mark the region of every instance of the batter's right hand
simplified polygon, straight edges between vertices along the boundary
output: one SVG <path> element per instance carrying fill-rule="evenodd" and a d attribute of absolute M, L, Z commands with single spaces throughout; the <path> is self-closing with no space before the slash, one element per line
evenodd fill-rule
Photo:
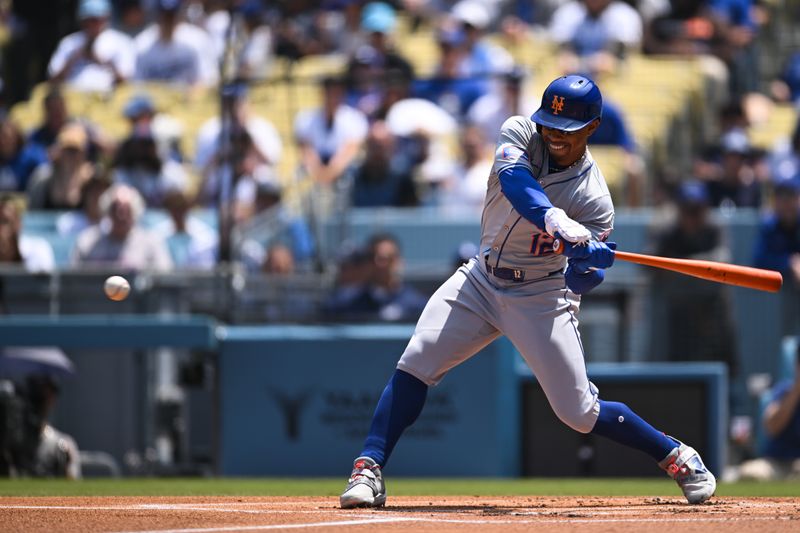
<path fill-rule="evenodd" d="M 568 217 L 562 209 L 553 207 L 547 211 L 544 218 L 546 232 L 555 238 L 560 238 L 574 244 L 583 244 L 589 241 L 592 237 L 590 231 L 582 225 Z"/>
<path fill-rule="evenodd" d="M 571 258 L 569 262 L 572 268 L 577 272 L 582 274 L 594 270 L 610 268 L 613 265 L 615 257 L 616 243 L 610 241 L 605 243 L 596 241 L 593 241 L 584 246 L 573 247 L 575 246 L 565 245 L 564 255 L 568 254 L 567 248 L 572 248 L 580 252 Z"/>

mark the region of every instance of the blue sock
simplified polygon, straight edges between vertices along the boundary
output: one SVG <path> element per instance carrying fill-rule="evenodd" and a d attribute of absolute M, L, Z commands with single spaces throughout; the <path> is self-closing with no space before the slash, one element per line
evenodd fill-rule
<path fill-rule="evenodd" d="M 401 370 L 395 370 L 382 394 L 375 411 L 369 432 L 365 442 L 363 450 L 360 455 L 370 457 L 380 466 L 384 467 L 403 431 L 413 423 L 422 411 L 426 399 L 428 387 L 421 381 L 415 377 Z"/>
<path fill-rule="evenodd" d="M 643 451 L 660 463 L 679 443 L 653 427 L 636 414 L 626 405 L 622 403 L 599 400 L 600 404 L 599 416 L 591 433 L 603 436 L 621 444 Z"/>

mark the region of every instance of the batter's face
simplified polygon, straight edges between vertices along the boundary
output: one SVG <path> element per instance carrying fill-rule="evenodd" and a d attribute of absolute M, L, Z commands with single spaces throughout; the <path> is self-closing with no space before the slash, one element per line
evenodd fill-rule
<path fill-rule="evenodd" d="M 562 130 L 554 129 L 543 126 L 541 128 L 541 134 L 551 158 L 558 166 L 565 167 L 572 164 L 582 157 L 586 149 L 589 137 L 599 126 L 600 120 L 597 119 L 581 129 L 573 132 L 566 132 Z"/>

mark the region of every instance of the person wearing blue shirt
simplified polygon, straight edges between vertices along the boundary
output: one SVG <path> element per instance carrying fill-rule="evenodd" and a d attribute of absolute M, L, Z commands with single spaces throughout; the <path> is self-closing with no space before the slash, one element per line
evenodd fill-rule
<path fill-rule="evenodd" d="M 800 475 L 800 353 L 795 353 L 795 375 L 793 379 L 785 379 L 777 383 L 769 393 L 769 400 L 763 413 L 761 422 L 765 433 L 765 441 L 759 458 L 745 462 L 740 467 L 739 472 L 740 478 L 761 480 L 781 478 Z"/>
<path fill-rule="evenodd" d="M 466 53 L 466 36 L 462 29 L 450 28 L 445 28 L 439 31 L 437 38 L 441 53 L 441 59 L 436 72 L 432 78 L 418 80 L 413 84 L 412 91 L 414 96 L 432 101 L 436 103 L 457 118 L 463 118 L 473 103 L 488 92 L 484 79 L 479 77 L 465 77 L 460 70 L 461 63 Z"/>
<path fill-rule="evenodd" d="M 787 60 L 777 81 L 777 86 L 773 83 L 773 92 L 778 99 L 784 101 L 788 101 L 796 105 L 800 105 L 800 52 L 794 52 Z"/>
<path fill-rule="evenodd" d="M 730 72 L 730 88 L 734 95 L 741 95 L 758 90 L 759 78 L 759 62 L 756 38 L 758 31 L 758 21 L 753 14 L 757 6 L 755 0 L 709 0 L 708 5 L 721 31 L 725 44 L 724 49 L 719 55 L 728 65 Z"/>
<path fill-rule="evenodd" d="M 593 146 L 603 145 L 610 146 L 616 146 L 624 150 L 624 175 L 625 183 L 622 197 L 623 203 L 630 207 L 635 207 L 643 204 L 645 186 L 644 163 L 632 133 L 626 121 L 622 108 L 616 104 L 607 100 L 603 104 L 602 119 L 592 138 Z"/>
<path fill-rule="evenodd" d="M 774 192 L 774 211 L 766 217 L 761 226 L 755 250 L 755 266 L 762 268 L 780 271 L 788 278 L 786 281 L 800 282 L 800 176 L 793 179 L 785 180 L 776 184 Z"/>
<path fill-rule="evenodd" d="M 412 287 L 403 282 L 401 275 L 403 262 L 398 241 L 391 234 L 376 234 L 370 240 L 367 246 L 369 269 L 367 280 L 356 288 L 348 287 L 336 291 L 324 307 L 324 313 L 328 319 L 342 321 L 412 322 L 418 318 L 427 302 L 427 298 Z"/>
<path fill-rule="evenodd" d="M 753 30 L 757 29 L 757 24 L 753 16 L 754 4 L 754 0 L 710 0 L 708 4 L 712 11 L 723 17 L 728 23 L 737 26 L 747 27 Z"/>
<path fill-rule="evenodd" d="M 26 145 L 21 130 L 9 118 L 2 118 L 0 122 L 0 191 L 24 191 L 32 173 L 40 164 L 47 162 L 48 158 L 46 150 L 38 145 Z"/>
<path fill-rule="evenodd" d="M 754 252 L 754 267 L 780 271 L 784 275 L 785 288 L 782 292 L 782 306 L 781 314 L 783 334 L 796 334 L 800 325 L 800 176 L 776 183 L 774 191 L 774 211 L 762 221 Z"/>
<path fill-rule="evenodd" d="M 630 153 L 635 152 L 637 148 L 632 134 L 626 123 L 622 109 L 614 103 L 606 100 L 603 103 L 602 120 L 592 137 L 592 145 L 609 145 L 618 146 Z"/>

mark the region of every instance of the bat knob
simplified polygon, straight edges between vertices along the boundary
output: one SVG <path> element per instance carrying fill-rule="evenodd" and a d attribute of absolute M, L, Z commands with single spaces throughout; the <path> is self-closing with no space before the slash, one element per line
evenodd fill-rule
<path fill-rule="evenodd" d="M 560 239 L 555 239 L 553 243 L 553 252 L 558 255 L 560 255 L 563 251 L 563 245 Z"/>

